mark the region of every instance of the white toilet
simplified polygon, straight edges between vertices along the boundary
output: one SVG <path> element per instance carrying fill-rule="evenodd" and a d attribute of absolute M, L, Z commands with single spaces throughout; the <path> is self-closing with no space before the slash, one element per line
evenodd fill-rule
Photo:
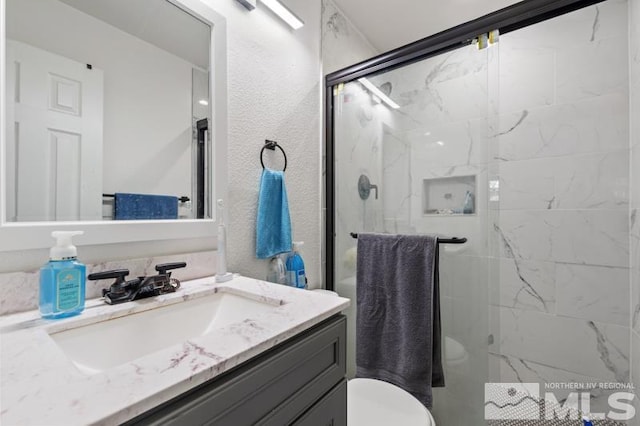
<path fill-rule="evenodd" d="M 453 371 L 463 369 L 468 365 L 469 357 L 467 352 L 463 345 L 455 339 L 448 336 L 444 336 L 444 347 L 446 368 L 447 366 L 449 371 Z"/>
<path fill-rule="evenodd" d="M 381 426 L 396 425 L 419 426 L 435 426 L 436 424 L 431 414 L 426 407 L 410 394 L 397 386 L 380 380 L 361 378 L 356 378 L 348 381 L 347 386 L 347 426 Z M 337 296 L 335 292 L 324 290 L 314 290 L 314 291 Z"/>
<path fill-rule="evenodd" d="M 373 379 L 358 378 L 347 381 L 347 426 L 385 426 L 390 425 L 425 426 L 435 426 L 435 422 L 432 416 L 425 406 L 409 393 L 389 383 Z"/>

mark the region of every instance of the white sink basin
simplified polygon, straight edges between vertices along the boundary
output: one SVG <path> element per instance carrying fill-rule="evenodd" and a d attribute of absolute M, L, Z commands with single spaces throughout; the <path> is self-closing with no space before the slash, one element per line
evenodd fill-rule
<path fill-rule="evenodd" d="M 92 374 L 123 364 L 195 337 L 204 335 L 212 331 L 275 309 L 280 305 L 255 300 L 232 293 L 220 292 L 214 294 L 183 302 L 173 304 L 130 315 L 56 333 L 49 335 L 82 372 Z"/>

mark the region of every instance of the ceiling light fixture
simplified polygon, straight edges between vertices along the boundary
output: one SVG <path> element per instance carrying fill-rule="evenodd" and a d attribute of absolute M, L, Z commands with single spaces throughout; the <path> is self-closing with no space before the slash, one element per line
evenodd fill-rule
<path fill-rule="evenodd" d="M 304 26 L 304 22 L 278 0 L 262 0 L 263 3 L 272 11 L 282 19 L 295 30 L 300 28 Z M 255 10 L 257 0 L 236 0 L 241 4 L 250 11 Z"/>
<path fill-rule="evenodd" d="M 277 0 L 261 0 L 263 3 L 295 30 L 301 28 L 305 23 L 280 2 Z"/>
<path fill-rule="evenodd" d="M 376 86 L 367 79 L 363 77 L 358 80 L 365 88 L 378 97 L 386 104 L 390 107 L 394 109 L 398 109 L 401 107 L 391 99 L 385 94 Z"/>

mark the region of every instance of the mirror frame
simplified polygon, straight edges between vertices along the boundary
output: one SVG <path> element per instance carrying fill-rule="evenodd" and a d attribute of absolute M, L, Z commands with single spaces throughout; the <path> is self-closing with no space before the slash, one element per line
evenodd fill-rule
<path fill-rule="evenodd" d="M 6 130 L 6 57 L 6 0 L 0 0 L 0 100 L 0 252 L 7 251 L 48 248 L 52 245 L 51 232 L 55 230 L 82 230 L 86 233 L 77 239 L 78 245 L 93 245 L 176 239 L 201 238 L 213 238 L 217 236 L 216 209 L 212 208 L 210 219 L 153 220 L 99 221 L 39 222 L 6 222 L 6 154 L 5 150 Z M 210 195 L 212 207 L 216 205 L 215 200 L 221 198 L 227 200 L 227 60 L 226 19 L 200 0 L 166 0 L 211 26 L 210 85 L 212 128 L 210 136 L 213 141 L 212 160 L 214 170 L 209 187 L 213 189 Z"/>

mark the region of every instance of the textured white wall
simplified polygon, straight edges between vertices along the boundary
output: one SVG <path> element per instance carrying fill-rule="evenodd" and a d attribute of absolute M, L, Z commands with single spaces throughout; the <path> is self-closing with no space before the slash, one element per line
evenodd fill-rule
<path fill-rule="evenodd" d="M 259 154 L 266 138 L 278 141 L 287 153 L 288 163 L 286 177 L 294 239 L 306 242 L 302 252 L 310 287 L 319 287 L 321 282 L 320 261 L 321 232 L 320 189 L 320 114 L 321 110 L 320 23 L 321 1 L 288 0 L 284 3 L 305 22 L 305 26 L 296 31 L 292 30 L 259 2 L 256 10 L 249 12 L 237 2 L 228 0 L 202 0 L 227 18 L 229 53 L 228 57 L 229 129 L 228 149 L 229 155 L 229 204 L 228 254 L 229 270 L 257 278 L 266 278 L 267 261 L 255 259 L 255 220 L 261 169 Z M 281 153 L 277 150 L 265 154 L 265 163 L 276 169 L 282 167 Z"/>

